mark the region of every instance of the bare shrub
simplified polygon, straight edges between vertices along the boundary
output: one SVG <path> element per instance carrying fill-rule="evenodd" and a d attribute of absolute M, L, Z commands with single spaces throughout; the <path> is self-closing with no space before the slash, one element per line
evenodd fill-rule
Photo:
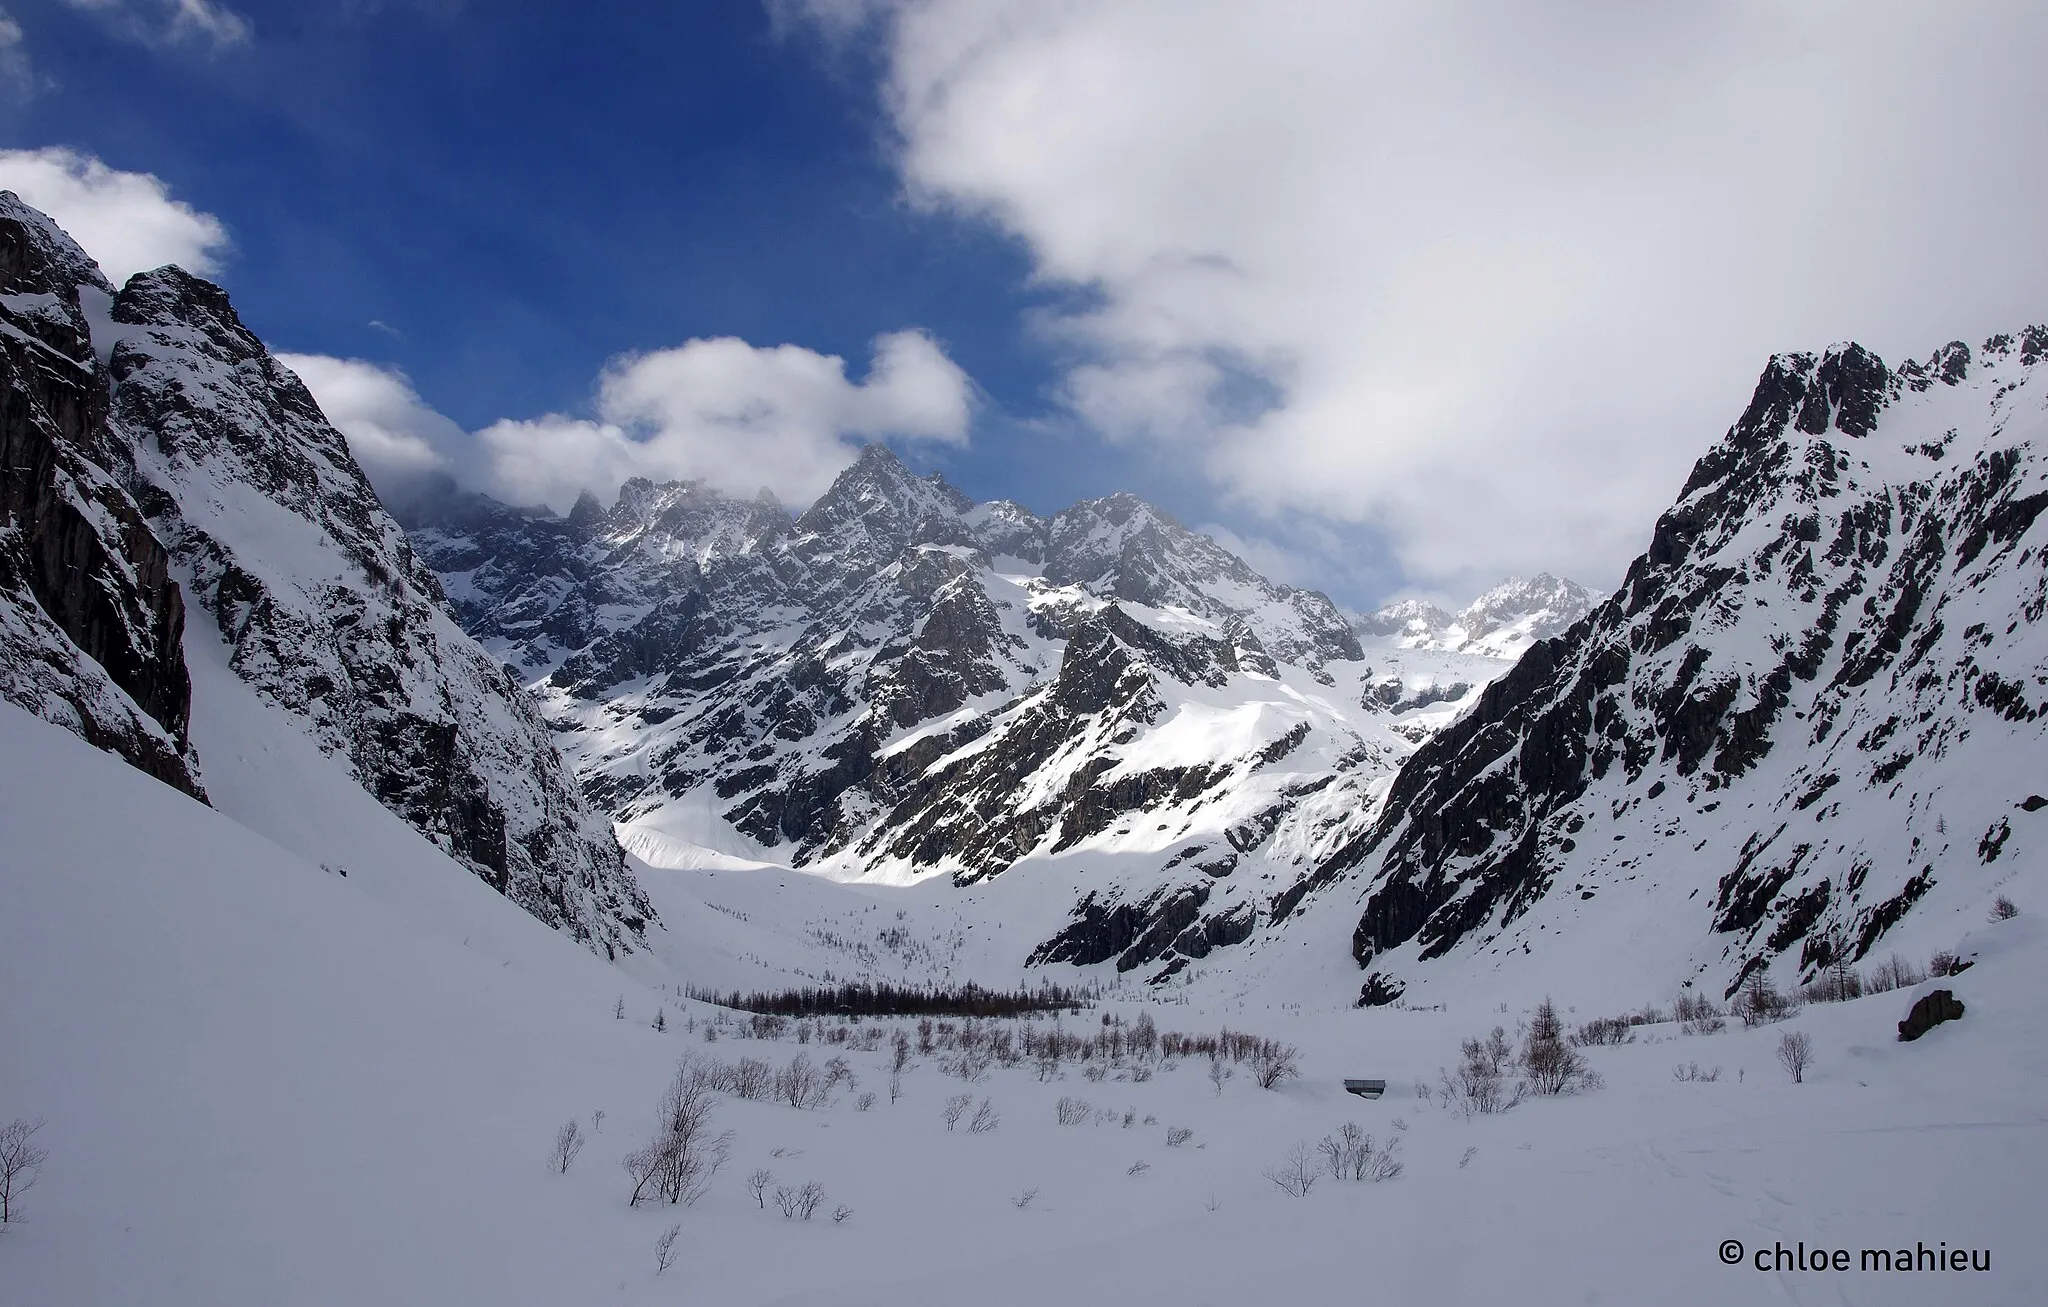
<path fill-rule="evenodd" d="M 891 1074 L 900 1075 L 909 1065 L 911 1051 L 909 1038 L 906 1032 L 900 1028 L 894 1031 L 891 1042 L 892 1049 Z"/>
<path fill-rule="evenodd" d="M 1261 1089 L 1274 1090 L 1282 1080 L 1299 1076 L 1298 1051 L 1292 1046 L 1267 1043 L 1260 1048 L 1253 1060 L 1253 1077 Z"/>
<path fill-rule="evenodd" d="M 974 1102 L 972 1094 L 960 1094 L 948 1098 L 942 1111 L 942 1118 L 945 1122 L 948 1131 L 952 1131 Z"/>
<path fill-rule="evenodd" d="M 47 1150 L 33 1144 L 33 1138 L 43 1127 L 44 1121 L 17 1118 L 0 1127 L 0 1226 L 20 1219 L 20 1197 L 33 1187 L 48 1156 Z"/>
<path fill-rule="evenodd" d="M 856 1111 L 865 1112 L 872 1110 L 877 1101 L 877 1095 L 870 1091 L 861 1093 L 855 1100 Z"/>
<path fill-rule="evenodd" d="M 1599 1077 L 1590 1068 L 1582 1056 L 1563 1039 L 1562 1026 L 1551 1000 L 1547 996 L 1538 1006 L 1532 1017 L 1522 1056 L 1522 1064 L 1528 1075 L 1530 1090 L 1545 1095 L 1566 1094 L 1599 1087 Z"/>
<path fill-rule="evenodd" d="M 1318 1169 L 1314 1154 L 1305 1143 L 1297 1142 L 1281 1164 L 1264 1172 L 1265 1177 L 1290 1196 L 1300 1198 L 1307 1196 L 1318 1179 Z"/>
<path fill-rule="evenodd" d="M 691 1056 L 685 1056 L 657 1109 L 657 1133 L 652 1141 L 624 1157 L 621 1163 L 635 1182 L 628 1205 L 656 1199 L 689 1205 L 701 1197 L 729 1154 L 732 1133 L 711 1134 L 711 1117 L 716 1101 L 710 1070 Z"/>
<path fill-rule="evenodd" d="M 857 1088 L 858 1082 L 849 1062 L 842 1056 L 834 1056 L 825 1064 L 825 1089 L 828 1093 L 839 1084 L 844 1083 L 850 1088 Z M 843 1033 L 843 1028 L 835 1029 L 835 1033 Z"/>
<path fill-rule="evenodd" d="M 808 1110 L 821 1106 L 829 1095 L 830 1083 L 827 1076 L 816 1067 L 804 1053 L 797 1053 L 790 1063 L 777 1073 L 774 1087 L 775 1097 L 795 1108 Z"/>
<path fill-rule="evenodd" d="M 901 1074 L 892 1074 L 888 1086 L 890 1101 L 893 1105 L 901 1098 L 903 1086 Z"/>
<path fill-rule="evenodd" d="M 844 1204 L 840 1204 L 835 1207 L 831 1218 L 835 1224 L 842 1224 L 854 1214 L 852 1209 Z"/>
<path fill-rule="evenodd" d="M 1439 1095 L 1444 1105 L 1468 1116 L 1506 1111 L 1519 1104 L 1527 1088 L 1521 1079 L 1509 1080 L 1508 1072 L 1513 1062 L 1513 1050 L 1503 1027 L 1496 1026 L 1485 1039 L 1466 1039 L 1461 1046 L 1462 1060 L 1456 1072 L 1440 1071 Z"/>
<path fill-rule="evenodd" d="M 586 1141 L 578 1121 L 572 1119 L 558 1129 L 550 1156 L 551 1167 L 564 1175 L 582 1151 Z"/>
<path fill-rule="evenodd" d="M 1674 1006 L 1673 1016 L 1680 1024 L 1681 1033 L 1687 1035 L 1703 1035 L 1716 1033 L 1725 1028 L 1726 1023 L 1722 1013 L 1712 1000 L 1703 995 L 1681 994 Z"/>
<path fill-rule="evenodd" d="M 1791 1075 L 1795 1083 L 1802 1083 L 1804 1072 L 1812 1062 L 1812 1042 L 1810 1036 L 1804 1032 L 1787 1032 L 1781 1037 L 1776 1050 L 1778 1059 Z"/>
<path fill-rule="evenodd" d="M 1140 1160 L 1131 1164 L 1127 1171 L 1127 1175 L 1134 1177 L 1143 1175 L 1151 1169 L 1148 1161 Z"/>
<path fill-rule="evenodd" d="M 772 1173 L 764 1168 L 758 1168 L 748 1174 L 746 1181 L 747 1192 L 757 1200 L 757 1207 L 765 1208 L 765 1194 L 768 1187 L 773 1181 Z"/>
<path fill-rule="evenodd" d="M 2019 915 L 2019 910 L 2009 897 L 2000 894 L 1995 900 L 1993 906 L 1988 913 L 1988 919 L 1994 922 L 2008 920 Z"/>
<path fill-rule="evenodd" d="M 681 1232 L 681 1224 L 672 1224 L 658 1239 L 656 1245 L 657 1275 L 664 1273 L 675 1260 L 675 1245 Z"/>
<path fill-rule="evenodd" d="M 658 1032 L 665 1032 L 668 1025 L 664 1009 L 658 1009 L 657 1014 L 652 1024 L 652 1029 Z"/>
<path fill-rule="evenodd" d="M 1780 994 L 1772 985 L 1764 971 L 1755 971 L 1731 1004 L 1731 1010 L 1743 1023 L 1746 1028 L 1785 1019 L 1798 1012 L 1798 1004 Z"/>
<path fill-rule="evenodd" d="M 602 1122 L 607 1114 L 604 1110 L 600 1109 L 592 1112 L 592 1128 L 593 1132 L 601 1131 Z"/>
<path fill-rule="evenodd" d="M 1176 1148 L 1184 1145 L 1191 1139 L 1194 1132 L 1191 1128 L 1179 1127 L 1170 1127 L 1166 1133 L 1166 1140 L 1167 1146 Z"/>
<path fill-rule="evenodd" d="M 794 1219 L 796 1214 L 799 1189 L 788 1186 L 778 1186 L 774 1191 L 773 1198 L 785 1219 Z"/>
<path fill-rule="evenodd" d="M 1062 1096 L 1056 1105 L 1056 1120 L 1061 1126 L 1084 1124 L 1092 1117 L 1094 1109 L 1086 1100 L 1071 1096 Z"/>
<path fill-rule="evenodd" d="M 1927 977 L 1926 973 L 1895 952 L 1883 962 L 1873 967 L 1866 986 L 1872 994 L 1920 985 Z"/>
<path fill-rule="evenodd" d="M 742 1057 L 732 1069 L 728 1090 L 734 1097 L 748 1101 L 758 1101 L 768 1098 L 777 1089 L 775 1072 L 768 1062 L 760 1058 Z"/>
<path fill-rule="evenodd" d="M 1959 963 L 1957 955 L 1949 951 L 1939 951 L 1932 956 L 1928 968 L 1928 973 L 1935 977 L 1947 976 L 1954 973 Z"/>
<path fill-rule="evenodd" d="M 1104 1080 L 1108 1072 L 1108 1067 L 1098 1063 L 1085 1067 L 1083 1071 L 1084 1078 L 1093 1083 L 1099 1083 Z"/>
<path fill-rule="evenodd" d="M 1703 1070 L 1696 1060 L 1673 1067 L 1674 1079 L 1681 1082 L 1716 1082 L 1720 1079 L 1721 1069 L 1718 1065 L 1710 1070 Z"/>
<path fill-rule="evenodd" d="M 1136 1083 L 1147 1083 L 1153 1078 L 1154 1072 L 1153 1067 L 1147 1063 L 1141 1063 L 1133 1066 L 1130 1073 L 1132 1081 Z"/>
<path fill-rule="evenodd" d="M 1120 1120 L 1121 1127 L 1128 1130 L 1137 1124 L 1138 1116 L 1135 1108 L 1127 1108 L 1123 1113 Z"/>
<path fill-rule="evenodd" d="M 1234 1069 L 1226 1066 L 1221 1056 L 1211 1056 L 1207 1075 L 1216 1096 L 1221 1097 L 1225 1083 L 1234 1075 Z"/>
<path fill-rule="evenodd" d="M 984 1097 L 969 1122 L 969 1132 L 979 1134 L 993 1132 L 1000 1125 L 1000 1115 L 993 1107 L 991 1099 Z"/>
<path fill-rule="evenodd" d="M 1011 1199 L 1012 1205 L 1020 1210 L 1027 1209 L 1036 1198 L 1040 1191 L 1036 1186 L 1025 1190 L 1015 1197 Z"/>
<path fill-rule="evenodd" d="M 1397 1177 L 1405 1167 L 1398 1157 L 1399 1138 L 1390 1139 L 1384 1146 L 1377 1145 L 1372 1135 L 1364 1132 L 1354 1123 L 1345 1123 L 1335 1136 L 1325 1136 L 1316 1147 L 1323 1157 L 1323 1166 L 1335 1180 L 1379 1182 Z"/>
<path fill-rule="evenodd" d="M 1603 1017 L 1584 1023 L 1568 1038 L 1571 1044 L 1579 1046 L 1611 1046 L 1633 1042 L 1635 1038 L 1633 1024 L 1637 1024 L 1627 1017 Z"/>
<path fill-rule="evenodd" d="M 1466 1169 L 1476 1157 L 1479 1150 L 1476 1145 L 1466 1148 L 1458 1164 L 1459 1169 Z"/>
<path fill-rule="evenodd" d="M 818 1181 L 808 1181 L 798 1190 L 795 1197 L 794 1210 L 798 1219 L 809 1221 L 823 1201 L 825 1194 L 824 1188 Z"/>

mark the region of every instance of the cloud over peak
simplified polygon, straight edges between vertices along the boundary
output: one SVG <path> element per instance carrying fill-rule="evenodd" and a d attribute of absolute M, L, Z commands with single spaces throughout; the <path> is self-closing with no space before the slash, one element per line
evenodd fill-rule
<path fill-rule="evenodd" d="M 169 186 L 153 174 L 114 170 L 97 158 L 61 146 L 35 150 L 0 150 L 0 187 L 13 191 L 25 202 L 45 212 L 76 239 L 117 286 L 133 273 L 173 263 L 202 276 L 216 274 L 230 241 L 220 220 L 170 196 Z"/>
<path fill-rule="evenodd" d="M 1352 0 L 1090 0 L 783 0 L 838 38 L 862 25 L 879 35 L 902 184 L 912 200 L 988 222 L 1024 241 L 1040 278 L 1084 288 L 1086 307 L 1043 324 L 1080 351 L 1059 393 L 1074 413 L 1110 439 L 1163 442 L 1243 506 L 1273 516 L 1303 512 L 1384 529 L 1414 579 L 1464 589 L 1519 568 L 1614 579 L 1695 457 L 1729 420 L 1770 352 L 1853 336 L 1893 353 L 2025 320 L 2048 270 L 2033 221 L 2048 193 L 2031 161 L 2048 149 L 2048 95 L 2030 60 L 2048 37 L 2048 10 L 2003 4 L 1943 8 L 1830 0 L 1797 6 L 1359 4 Z"/>

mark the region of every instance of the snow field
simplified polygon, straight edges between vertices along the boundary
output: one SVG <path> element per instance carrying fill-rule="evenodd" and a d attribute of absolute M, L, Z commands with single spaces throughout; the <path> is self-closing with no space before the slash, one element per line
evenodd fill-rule
<path fill-rule="evenodd" d="M 344 879 L 11 708 L 0 713 L 0 1050 L 0 1117 L 43 1117 L 50 1163 L 0 1244 L 0 1300 L 10 1304 L 641 1303 L 1215 1303 L 1315 1299 L 1558 1302 L 2031 1303 L 2043 1299 L 2048 1265 L 2033 1227 L 2048 1165 L 2048 1036 L 2040 1016 L 2048 947 L 2032 914 L 1974 932 L 1978 964 L 1952 982 L 1969 1015 L 1906 1046 L 1891 1037 L 1911 993 L 1806 1008 L 1787 1025 L 1696 1037 L 1644 1026 L 1635 1044 L 1586 1050 L 1607 1087 L 1470 1120 L 1416 1098 L 1413 1083 L 1454 1062 L 1459 1039 L 1517 1019 L 1530 995 L 1433 1011 L 1341 1009 L 1342 991 L 1266 987 L 1234 1002 L 1204 985 L 1167 1004 L 1113 996 L 1104 1009 L 1198 1035 L 1226 1026 L 1297 1045 L 1302 1075 L 1267 1093 L 1241 1065 L 1218 1096 L 1199 1057 L 1136 1079 L 1089 1081 L 1072 1062 L 1045 1084 L 1029 1062 L 966 1084 L 920 1053 L 891 1106 L 886 1038 L 872 1053 L 793 1038 L 703 1040 L 716 1009 L 674 999 L 674 984 L 727 983 L 691 967 L 698 932 L 786 983 L 834 969 L 844 955 L 776 919 L 775 871 L 670 872 L 653 885 L 670 933 L 638 981 L 521 914 L 451 862 L 432 875 L 432 846 L 372 805 L 354 824 L 361 851 L 419 860 L 402 879 L 361 857 Z M 731 1158 L 696 1206 L 629 1209 L 618 1157 L 648 1137 L 655 1102 L 684 1052 L 726 1060 L 845 1057 L 858 1080 L 818 1110 L 725 1099 L 713 1123 L 734 1132 Z M 1718 1264 L 1725 1238 L 1861 1248 L 1924 1241 L 1992 1250 L 1993 1270 L 1930 1287 L 1925 1277 L 1753 1271 Z M 1400 1146 L 1406 1173 L 1378 1185 L 1321 1180 L 1305 1198 L 1289 1198 L 1261 1174 L 1348 1121 Z M 873 918 L 938 939 L 980 922 L 931 916 L 922 895 L 807 880 L 819 921 Z M 744 1179 L 756 1167 L 827 1194 L 809 1223 L 755 1206 Z M 1771 1054 L 1784 1029 L 1809 1031 L 1818 1057 L 1796 1087 Z M 989 1098 L 1001 1124 L 984 1135 L 944 1125 L 946 1098 Z M 566 1176 L 546 1167 L 553 1131 L 574 1116 L 592 1139 Z M 1344 1075 L 1385 1076 L 1389 1097 L 1369 1103 L 1342 1094 Z M 319 810 L 344 792 L 307 773 L 285 774 Z M 680 1223 L 677 1264 L 656 1275 L 654 1241 Z M 1063 1095 L 1117 1115 L 1058 1125 Z M 1565 1013 L 1571 1024 L 1666 997 L 1617 993 L 1607 1010 Z M 1673 1065 L 1721 1066 L 1715 1083 L 1676 1083 Z M 979 971 L 1003 951 L 962 942 L 960 967 Z M 1061 1019 L 1092 1033 L 1099 1011 Z"/>

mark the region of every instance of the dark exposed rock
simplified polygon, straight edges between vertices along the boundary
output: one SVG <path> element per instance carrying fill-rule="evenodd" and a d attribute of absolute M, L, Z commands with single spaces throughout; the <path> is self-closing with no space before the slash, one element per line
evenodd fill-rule
<path fill-rule="evenodd" d="M 204 797 L 188 740 L 190 682 L 182 652 L 184 603 L 166 552 L 124 484 L 127 470 L 107 432 L 106 375 L 95 354 L 80 294 L 106 296 L 110 287 L 91 260 L 46 218 L 7 192 L 0 192 L 0 468 L 0 696 L 71 730 L 170 785 Z"/>
<path fill-rule="evenodd" d="M 1898 1023 L 1898 1039 L 1902 1042 L 1915 1041 L 1937 1024 L 1963 1018 L 1966 1006 L 1948 989 L 1936 989 L 1924 995 L 1912 1005 L 1906 1018 Z"/>

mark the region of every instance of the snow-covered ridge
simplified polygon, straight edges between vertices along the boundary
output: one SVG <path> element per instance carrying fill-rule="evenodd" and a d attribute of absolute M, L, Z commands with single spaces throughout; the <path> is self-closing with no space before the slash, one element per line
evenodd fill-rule
<path fill-rule="evenodd" d="M 606 821 L 586 805 L 524 689 L 454 623 L 435 576 L 422 565 L 307 390 L 241 322 L 222 289 L 171 266 L 136 275 L 115 293 L 88 257 L 43 215 L 0 194 L 0 342 L 7 393 L 24 398 L 7 439 L 8 531 L 0 542 L 0 693 L 185 790 L 199 793 L 197 760 L 186 736 L 205 737 L 221 703 L 191 699 L 187 658 L 225 641 L 235 675 L 327 752 L 345 759 L 357 782 L 524 909 L 608 955 L 638 947 L 650 913 Z M 207 616 L 206 629 L 185 629 L 186 599 Z"/>
<path fill-rule="evenodd" d="M 1354 956 L 1387 980 L 1381 995 L 1458 965 L 1537 975 L 1590 948 L 1621 974 L 1692 980 L 1718 993 L 1756 970 L 1807 978 L 1831 960 L 1936 937 L 2036 860 L 2048 677 L 2048 543 L 2038 519 L 2048 497 L 2048 331 L 2038 327 L 1892 368 L 1856 345 L 1772 359 L 1743 418 L 1703 457 L 1621 589 L 1562 637 L 1538 644 L 1463 717 L 1426 742 L 1396 779 L 1376 823 L 1318 871 L 1325 902 L 1355 915 Z"/>

